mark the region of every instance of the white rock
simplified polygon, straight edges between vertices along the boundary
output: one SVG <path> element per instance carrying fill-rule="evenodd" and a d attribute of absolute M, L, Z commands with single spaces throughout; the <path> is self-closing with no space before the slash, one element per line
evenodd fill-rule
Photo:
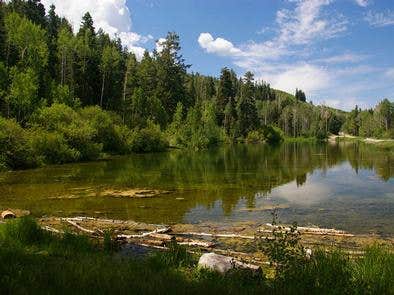
<path fill-rule="evenodd" d="M 204 268 L 210 269 L 210 270 L 219 272 L 219 273 L 223 274 L 235 267 L 235 263 L 234 258 L 221 255 L 214 253 L 204 253 L 200 258 L 198 264 L 199 267 Z"/>

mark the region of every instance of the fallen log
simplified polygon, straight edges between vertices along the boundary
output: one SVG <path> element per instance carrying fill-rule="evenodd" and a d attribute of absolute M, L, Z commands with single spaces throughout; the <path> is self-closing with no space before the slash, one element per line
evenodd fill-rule
<path fill-rule="evenodd" d="M 256 238 L 253 236 L 249 236 L 234 234 L 216 234 L 206 233 L 190 232 L 187 232 L 183 233 L 175 233 L 175 235 L 190 236 L 201 236 L 217 238 L 232 238 L 249 239 L 253 240 Z"/>
<path fill-rule="evenodd" d="M 71 220 L 67 219 L 66 218 L 66 222 L 72 225 L 81 231 L 89 234 L 95 234 L 96 232 L 92 230 L 88 229 L 85 228 L 79 225 L 75 222 Z"/>
<path fill-rule="evenodd" d="M 142 233 L 143 234 L 130 235 L 120 234 L 122 235 L 118 235 L 115 237 L 122 239 L 128 239 L 139 238 L 143 238 L 149 236 L 153 234 L 157 234 L 169 232 L 172 229 L 169 227 L 165 227 L 160 229 L 155 229 L 154 231 Z"/>
<path fill-rule="evenodd" d="M 330 229 L 325 228 L 305 227 L 297 227 L 297 230 L 306 234 L 324 235 L 341 236 L 354 237 L 354 234 L 351 234 L 346 232 L 342 230 Z M 282 228 L 283 230 L 290 231 L 290 227 L 274 225 L 267 223 L 266 226 L 273 228 Z M 263 233 L 271 232 L 270 230 L 266 230 L 260 229 L 259 232 L 265 232 Z"/>

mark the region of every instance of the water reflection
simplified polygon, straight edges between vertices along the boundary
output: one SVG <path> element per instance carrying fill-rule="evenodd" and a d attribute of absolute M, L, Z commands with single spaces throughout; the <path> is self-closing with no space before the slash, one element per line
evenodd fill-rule
<path fill-rule="evenodd" d="M 393 234 L 394 196 L 394 154 L 369 145 L 353 144 L 284 144 L 278 147 L 271 147 L 264 145 L 247 145 L 227 146 L 212 150 L 199 152 L 172 151 L 167 153 L 120 157 L 107 161 L 48 167 L 41 169 L 0 174 L 0 207 L 14 207 L 28 209 L 36 215 L 70 215 L 81 214 L 134 219 L 149 222 L 198 222 L 205 221 L 228 222 L 246 221 L 264 222 L 270 219 L 269 210 L 276 206 L 280 208 L 281 218 L 285 221 L 296 220 L 301 223 L 340 227 L 358 231 L 376 231 Z M 108 187 L 128 187 L 169 189 L 175 192 L 160 198 L 137 200 L 98 197 L 94 194 Z"/>

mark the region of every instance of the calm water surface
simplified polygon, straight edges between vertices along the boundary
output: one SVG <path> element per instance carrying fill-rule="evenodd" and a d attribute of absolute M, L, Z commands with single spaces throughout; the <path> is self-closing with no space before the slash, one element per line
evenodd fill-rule
<path fill-rule="evenodd" d="M 387 235 L 394 235 L 394 154 L 368 145 L 352 144 L 284 144 L 278 147 L 270 147 L 263 145 L 245 145 L 227 146 L 207 151 L 196 152 L 174 151 L 163 153 L 117 157 L 107 161 L 46 167 L 40 169 L 0 173 L 0 208 L 13 208 L 28 209 L 36 216 L 65 216 L 82 215 L 136 220 L 153 223 L 198 223 L 235 224 L 241 222 L 261 223 L 271 221 L 271 208 L 278 207 L 281 222 L 297 222 L 302 225 L 316 225 L 343 229 L 358 233 L 372 232 Z M 109 188 L 123 189 L 134 188 L 151 188 L 171 190 L 171 194 L 149 199 L 132 199 L 101 196 L 100 192 Z"/>

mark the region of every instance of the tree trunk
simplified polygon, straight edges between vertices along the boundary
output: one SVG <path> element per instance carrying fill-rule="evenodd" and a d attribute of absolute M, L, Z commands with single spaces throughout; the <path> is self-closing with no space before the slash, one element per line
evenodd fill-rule
<path fill-rule="evenodd" d="M 105 73 L 103 73 L 102 85 L 101 94 L 100 103 L 100 107 L 104 106 L 103 105 L 104 88 L 105 86 Z"/>
<path fill-rule="evenodd" d="M 123 125 L 125 122 L 125 112 L 124 107 L 125 109 L 126 96 L 127 84 L 128 74 L 128 70 L 129 70 L 127 66 L 124 79 L 123 90 L 123 105 L 124 103 L 122 113 Z"/>

